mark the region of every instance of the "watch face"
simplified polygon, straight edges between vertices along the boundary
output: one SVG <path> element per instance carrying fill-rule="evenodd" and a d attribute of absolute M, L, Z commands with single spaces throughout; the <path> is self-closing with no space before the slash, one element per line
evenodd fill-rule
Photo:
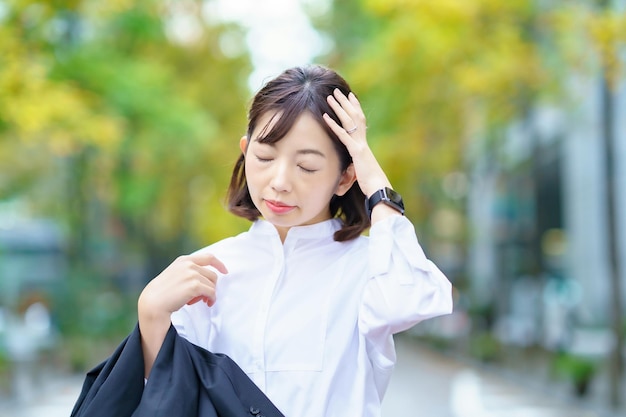
<path fill-rule="evenodd" d="M 389 206 L 394 208 L 402 214 L 404 214 L 404 206 L 401 195 L 390 188 L 386 187 L 381 189 L 376 192 L 369 198 L 365 200 L 365 208 L 367 213 L 370 218 L 371 216 L 371 212 L 374 206 L 375 206 L 379 203 L 383 203 Z"/>
<path fill-rule="evenodd" d="M 400 194 L 389 188 L 387 188 L 386 191 L 387 196 L 391 202 L 392 202 L 400 206 L 403 206 L 402 196 L 401 198 Z"/>

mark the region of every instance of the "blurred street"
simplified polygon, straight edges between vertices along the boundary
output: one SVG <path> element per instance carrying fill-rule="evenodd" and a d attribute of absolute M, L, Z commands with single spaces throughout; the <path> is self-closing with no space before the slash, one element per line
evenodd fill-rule
<path fill-rule="evenodd" d="M 413 342 L 409 339 L 400 337 L 396 342 L 398 361 L 390 386 L 383 405 L 383 417 L 422 416 L 443 417 L 617 417 L 617 413 L 597 409 L 582 401 L 574 399 L 562 391 L 560 386 L 544 387 L 537 381 L 530 381 L 510 372 L 499 372 L 493 369 L 488 370 L 464 363 L 439 354 Z"/>
<path fill-rule="evenodd" d="M 60 376 L 55 379 L 49 377 L 40 383 L 40 389 L 35 391 L 29 398 L 24 398 L 20 400 L 4 400 L 4 402 L 0 402 L 0 417 L 69 417 L 73 406 L 80 392 L 83 376 Z"/>
<path fill-rule="evenodd" d="M 594 409 L 585 403 L 569 398 L 556 390 L 547 390 L 530 386 L 511 375 L 503 376 L 471 366 L 438 354 L 414 343 L 409 339 L 400 337 L 397 341 L 398 364 L 383 406 L 383 417 L 425 416 L 435 417 L 617 417 L 616 413 Z M 82 375 L 46 381 L 42 392 L 33 396 L 26 406 L 8 402 L 0 403 L 0 417 L 68 417 L 79 393 L 82 382 Z"/>

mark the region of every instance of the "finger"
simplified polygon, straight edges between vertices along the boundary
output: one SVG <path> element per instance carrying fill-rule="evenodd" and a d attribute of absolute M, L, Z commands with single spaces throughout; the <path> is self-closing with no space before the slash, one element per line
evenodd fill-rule
<path fill-rule="evenodd" d="M 337 115 L 342 124 L 343 129 L 347 130 L 351 129 L 356 125 L 352 118 L 341 105 L 334 96 L 330 95 L 327 99 L 328 103 L 333 110 Z"/>
<path fill-rule="evenodd" d="M 211 306 L 215 302 L 216 296 L 216 287 L 214 282 L 209 283 L 200 281 L 193 282 L 189 288 L 189 297 L 191 297 L 187 304 L 191 305 L 196 303 L 202 301 Z"/>
<path fill-rule="evenodd" d="M 203 266 L 211 266 L 220 272 L 224 274 L 228 274 L 228 271 L 224 264 L 211 253 L 204 251 L 198 251 L 189 255 L 189 257 L 192 261 L 198 265 Z"/>
<path fill-rule="evenodd" d="M 192 264 L 189 269 L 199 276 L 207 280 L 213 284 L 217 283 L 218 275 L 213 269 L 206 266 L 196 265 L 198 264 Z"/>
<path fill-rule="evenodd" d="M 345 111 L 350 115 L 352 115 L 354 109 L 349 99 L 337 88 L 333 90 L 333 96 Z"/>
<path fill-rule="evenodd" d="M 353 92 L 349 92 L 346 97 L 339 89 L 334 89 L 334 97 L 341 106 L 346 113 L 354 124 L 354 126 L 358 127 L 365 124 L 365 118 L 364 113 L 361 107 L 360 103 Z M 344 125 L 347 130 L 352 127 Z"/>
<path fill-rule="evenodd" d="M 347 97 L 347 101 L 349 102 L 352 109 L 350 116 L 357 126 L 365 127 L 366 121 L 365 115 L 362 109 L 359 101 L 354 93 L 350 92 Z"/>
<path fill-rule="evenodd" d="M 352 138 L 346 131 L 343 127 L 336 123 L 334 119 L 332 119 L 327 113 L 323 113 L 323 117 L 325 121 L 331 129 L 337 136 L 340 140 L 348 149 L 350 152 L 349 142 Z"/>
<path fill-rule="evenodd" d="M 214 305 L 216 300 L 213 298 L 208 297 L 204 296 L 197 296 L 192 299 L 188 302 L 185 304 L 189 305 L 193 305 L 201 301 L 208 305 L 210 307 Z"/>
<path fill-rule="evenodd" d="M 208 299 L 208 297 L 204 296 L 196 296 L 186 303 L 187 305 L 191 305 L 195 304 L 200 301 L 207 303 Z"/>
<path fill-rule="evenodd" d="M 348 98 L 338 89 L 335 89 L 330 96 L 334 99 L 335 103 L 335 108 L 337 104 L 348 116 L 352 116 L 352 113 L 354 113 L 354 109 L 352 104 Z"/>
<path fill-rule="evenodd" d="M 348 100 L 354 108 L 356 110 L 361 113 L 362 113 L 362 110 L 361 105 L 355 94 L 352 92 L 351 91 L 348 95 Z"/>

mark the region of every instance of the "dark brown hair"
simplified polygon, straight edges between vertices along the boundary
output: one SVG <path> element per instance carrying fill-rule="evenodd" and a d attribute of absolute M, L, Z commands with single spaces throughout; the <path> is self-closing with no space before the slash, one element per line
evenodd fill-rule
<path fill-rule="evenodd" d="M 341 125 L 339 118 L 327 103 L 327 98 L 337 87 L 346 97 L 351 90 L 347 82 L 336 72 L 318 65 L 288 69 L 262 87 L 254 97 L 248 115 L 247 139 L 250 139 L 261 117 L 268 112 L 281 114 L 270 130 L 267 125 L 257 140 L 262 143 L 274 144 L 286 135 L 303 112 L 309 112 L 330 137 L 339 156 L 342 172 L 352 163 L 352 159 L 345 147 L 322 118 L 325 112 Z M 365 197 L 356 181 L 343 196 L 334 195 L 330 202 L 330 216 L 340 218 L 343 223 L 342 228 L 335 232 L 334 239 L 338 241 L 346 241 L 356 238 L 371 224 L 364 207 Z M 255 206 L 250 196 L 245 175 L 245 155 L 242 154 L 236 162 L 227 194 L 228 209 L 234 214 L 252 221 L 257 220 L 261 214 Z"/>

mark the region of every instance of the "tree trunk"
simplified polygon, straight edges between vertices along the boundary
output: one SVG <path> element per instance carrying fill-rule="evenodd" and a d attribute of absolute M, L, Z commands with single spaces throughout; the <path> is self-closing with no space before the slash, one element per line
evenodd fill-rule
<path fill-rule="evenodd" d="M 608 269 L 610 280 L 610 309 L 611 325 L 615 339 L 610 358 L 610 401 L 612 406 L 616 408 L 622 404 L 621 391 L 621 383 L 623 372 L 623 362 L 624 338 L 622 322 L 623 313 L 618 244 L 618 235 L 616 213 L 616 194 L 617 187 L 615 173 L 614 153 L 615 143 L 614 115 L 615 109 L 614 96 L 606 75 L 603 71 L 602 80 L 601 123 L 605 154 L 606 179 L 605 184 L 607 212 L 607 224 L 608 256 L 609 260 Z"/>

